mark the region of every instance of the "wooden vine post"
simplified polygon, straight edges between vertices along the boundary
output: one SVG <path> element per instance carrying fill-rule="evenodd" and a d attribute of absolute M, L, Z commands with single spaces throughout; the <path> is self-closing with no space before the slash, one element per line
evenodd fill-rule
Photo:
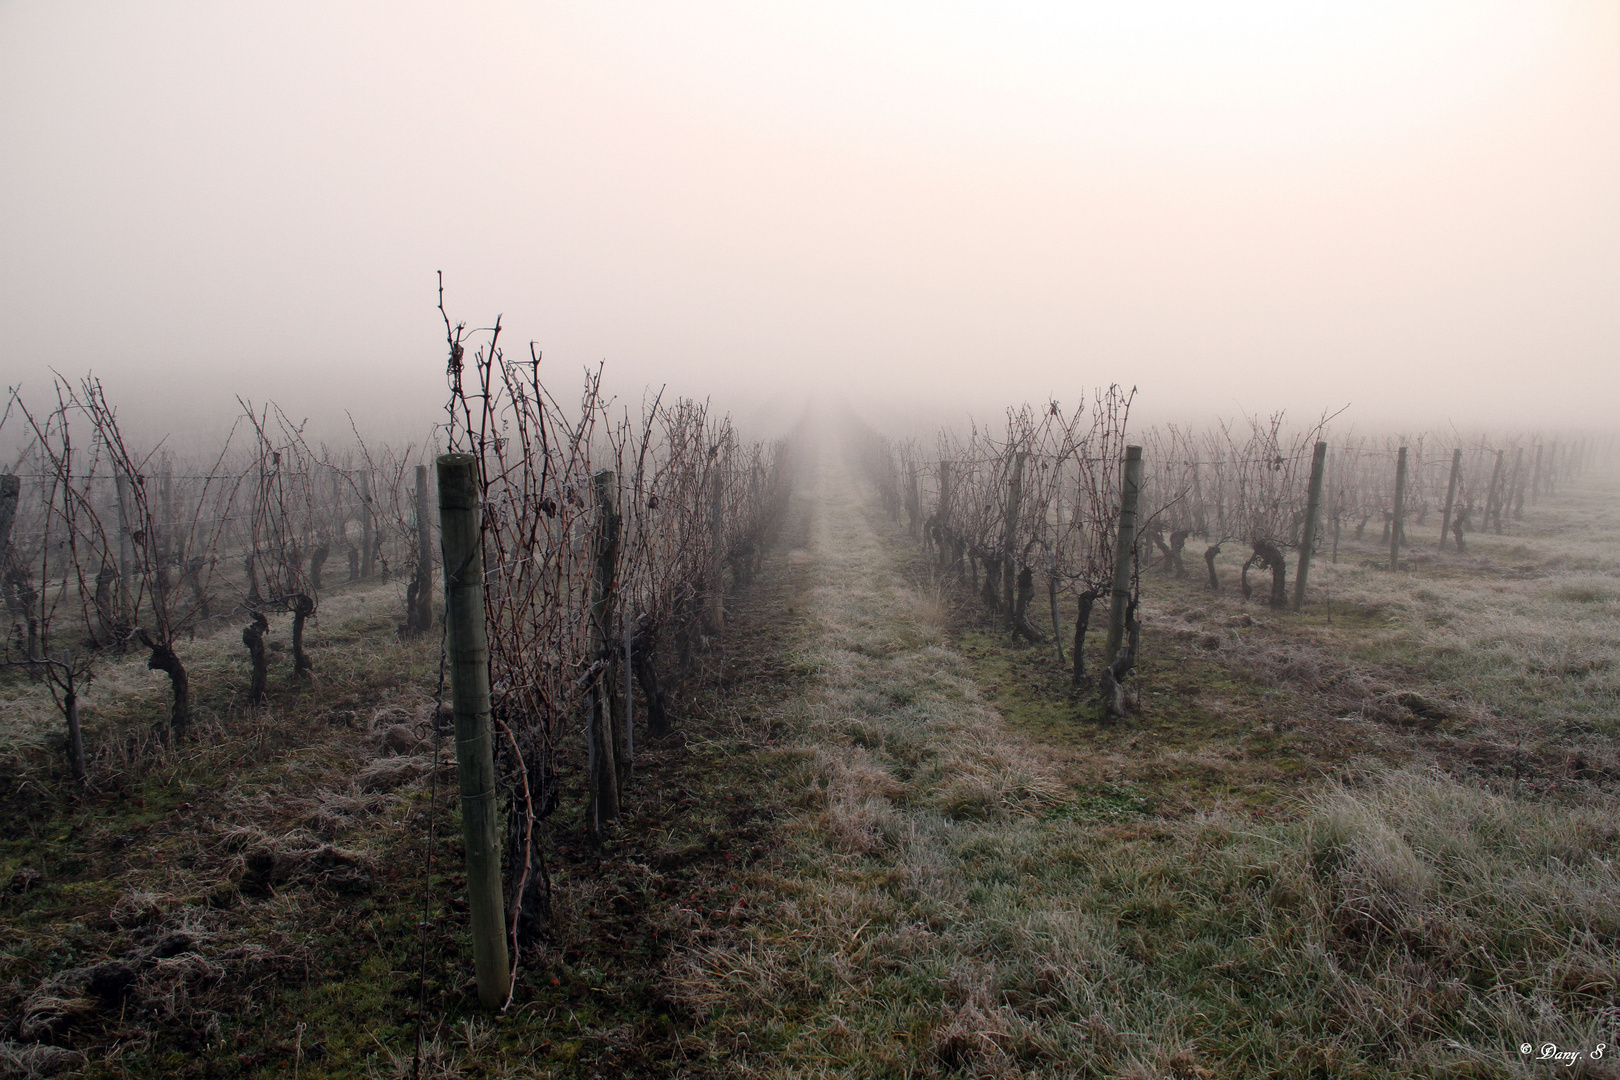
<path fill-rule="evenodd" d="M 178 521 L 173 494 L 172 470 L 169 464 L 165 463 L 160 468 L 160 478 L 159 483 L 162 526 L 157 539 L 157 561 L 160 566 L 168 566 L 172 561 L 172 542 L 178 531 Z"/>
<path fill-rule="evenodd" d="M 1509 488 L 1510 495 L 1509 502 L 1514 519 L 1522 521 L 1524 504 L 1525 488 L 1523 469 L 1524 447 L 1516 447 L 1516 453 L 1511 482 Z"/>
<path fill-rule="evenodd" d="M 587 822 L 591 834 L 599 836 L 605 823 L 619 815 L 619 768 L 616 750 L 609 668 L 592 682 L 588 702 L 587 744 L 588 756 L 588 791 Z M 611 634 L 620 532 L 616 475 L 613 470 L 603 470 L 594 475 L 595 494 L 598 510 L 598 527 L 594 543 L 594 569 L 591 600 L 591 636 L 593 658 L 598 661 L 611 660 Z"/>
<path fill-rule="evenodd" d="M 13 473 L 0 474 L 0 572 L 10 565 L 10 538 L 20 500 L 21 478 Z M 76 779 L 82 779 L 82 745 L 78 742 L 77 725 L 76 698 L 70 691 L 67 701 L 72 704 L 74 711 L 68 716 L 70 729 L 74 743 L 73 749 Z M 30 610 L 26 615 L 28 630 L 26 657 L 31 660 L 37 656 L 38 648 L 37 636 L 40 631 L 34 612 Z M 26 606 L 33 607 L 23 597 Z"/>
<path fill-rule="evenodd" d="M 1481 530 L 1491 527 L 1493 514 L 1496 518 L 1496 532 L 1500 533 L 1501 494 L 1500 490 L 1505 450 L 1497 450 L 1495 456 L 1495 461 L 1488 493 L 1484 520 L 1481 524 Z"/>
<path fill-rule="evenodd" d="M 1400 548 L 1403 541 L 1408 448 L 1403 446 L 1398 451 L 1396 478 L 1390 536 L 1391 543 L 1389 569 L 1393 571 L 1397 570 Z"/>
<path fill-rule="evenodd" d="M 14 473 L 0 474 L 0 568 L 8 564 L 9 540 L 20 499 L 21 478 Z"/>
<path fill-rule="evenodd" d="M 724 485 L 722 473 L 722 459 L 717 455 L 711 470 L 713 480 L 710 514 L 711 547 L 708 567 L 704 614 L 705 629 L 712 635 L 718 635 L 724 629 L 724 586 L 723 581 L 725 549 L 724 524 Z"/>
<path fill-rule="evenodd" d="M 634 633 L 628 607 L 620 616 L 621 628 L 622 658 L 624 669 L 624 719 L 623 730 L 625 751 L 623 760 L 627 777 L 633 765 L 635 754 L 634 731 L 634 659 L 633 655 Z"/>
<path fill-rule="evenodd" d="M 938 534 L 939 548 L 939 563 L 942 570 L 948 565 L 950 558 L 948 551 L 951 545 L 949 538 L 949 527 L 951 503 L 951 467 L 949 461 L 941 460 L 939 464 L 939 494 L 935 527 Z"/>
<path fill-rule="evenodd" d="M 376 526 L 370 469 L 361 471 L 360 484 L 362 527 L 361 579 L 369 580 L 375 572 Z"/>
<path fill-rule="evenodd" d="M 916 464 L 908 461 L 906 469 L 907 479 L 906 507 L 908 512 L 909 532 L 914 539 L 917 537 L 920 525 L 920 497 Z"/>
<path fill-rule="evenodd" d="M 1328 446 L 1326 441 L 1316 441 L 1309 483 L 1306 513 L 1301 539 L 1293 609 L 1297 612 L 1302 611 L 1306 588 L 1306 582 L 1316 540 Z"/>
<path fill-rule="evenodd" d="M 415 472 L 418 558 L 417 577 L 416 610 L 412 613 L 415 631 L 425 633 L 432 629 L 433 618 L 431 524 L 427 465 L 416 465 Z"/>
<path fill-rule="evenodd" d="M 359 580 L 360 561 L 358 548 L 350 543 L 348 537 L 349 510 L 344 495 L 344 490 L 351 480 L 349 473 L 340 469 L 333 469 L 333 503 L 335 514 L 334 534 L 339 543 L 345 547 L 347 553 L 348 573 L 347 581 L 352 582 Z"/>
<path fill-rule="evenodd" d="M 115 474 L 118 515 L 118 570 L 119 578 L 116 602 L 116 622 L 126 629 L 139 621 L 139 613 L 134 610 L 133 563 L 133 546 L 130 520 L 133 510 L 131 489 L 128 476 L 119 469 Z"/>
<path fill-rule="evenodd" d="M 1017 563 L 1018 521 L 1021 502 L 1023 472 L 1027 453 L 1021 450 L 1015 453 L 1004 510 L 1004 526 L 1002 540 L 1002 605 L 1007 617 L 1009 628 L 1015 627 L 1017 614 L 1015 604 L 1015 579 L 1017 575 Z"/>
<path fill-rule="evenodd" d="M 332 526 L 334 537 L 340 543 L 346 542 L 347 528 L 347 520 L 342 497 L 342 491 L 343 471 L 334 467 L 331 475 L 332 485 L 331 504 L 333 521 Z"/>
<path fill-rule="evenodd" d="M 1058 565 L 1054 551 L 1052 557 L 1051 568 L 1047 574 L 1048 595 L 1050 614 L 1054 638 L 1054 644 L 1058 665 L 1062 667 L 1067 665 L 1062 642 L 1062 630 L 1059 610 Z M 1064 519 L 1063 490 L 1060 465 L 1054 492 L 1054 524 L 1061 533 Z"/>
<path fill-rule="evenodd" d="M 1126 448 L 1126 453 L 1111 594 L 1110 616 L 1105 647 L 1105 664 L 1112 664 L 1125 639 L 1136 539 L 1136 517 L 1143 467 L 1141 447 L 1133 445 Z"/>
<path fill-rule="evenodd" d="M 1440 549 L 1444 549 L 1453 514 L 1455 499 L 1461 476 L 1463 450 L 1459 447 L 1454 449 L 1440 535 Z"/>
<path fill-rule="evenodd" d="M 1196 531 L 1201 535 L 1208 535 L 1207 512 L 1201 485 L 1201 463 L 1194 461 L 1192 465 L 1192 483 L 1194 498 L 1194 511 L 1196 515 Z"/>
<path fill-rule="evenodd" d="M 488 645 L 485 625 L 480 495 L 476 458 L 467 454 L 444 454 L 437 459 L 440 524 L 444 574 L 447 636 L 467 886 L 476 979 L 480 1001 L 486 1008 L 499 1009 L 509 993 L 511 977 L 502 890 L 491 716 Z"/>

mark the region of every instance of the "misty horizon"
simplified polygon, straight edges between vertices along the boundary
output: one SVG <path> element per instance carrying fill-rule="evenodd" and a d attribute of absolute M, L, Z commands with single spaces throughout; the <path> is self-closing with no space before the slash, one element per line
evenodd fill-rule
<path fill-rule="evenodd" d="M 0 163 L 0 312 L 7 321 L 3 382 L 31 389 L 93 371 L 132 418 L 206 439 L 229 425 L 237 397 L 275 401 L 323 431 L 408 432 L 434 424 L 444 399 L 444 343 L 435 274 L 443 270 L 450 318 L 481 327 L 501 313 L 509 350 L 537 343 L 559 396 L 601 362 L 612 391 L 631 400 L 660 387 L 774 424 L 809 396 L 846 397 L 865 411 L 930 424 L 1053 398 L 1069 404 L 1110 383 L 1137 387 L 1141 422 L 1197 422 L 1284 410 L 1298 423 L 1338 409 L 1358 430 L 1606 427 L 1620 396 L 1620 206 L 1620 14 L 1601 4 L 1160 6 L 1130 11 L 1021 5 L 996 16 L 904 5 L 805 12 L 698 5 L 647 12 L 627 5 L 455 8 L 286 6 L 248 13 L 180 3 L 121 9 L 14 3 L 0 12 L 0 133 L 18 150 Z"/>

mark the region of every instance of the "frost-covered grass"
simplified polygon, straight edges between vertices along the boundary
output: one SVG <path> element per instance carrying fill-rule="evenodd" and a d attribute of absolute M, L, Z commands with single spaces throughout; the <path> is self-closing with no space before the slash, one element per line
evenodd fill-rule
<path fill-rule="evenodd" d="M 1485 704 L 1495 715 L 1553 726 L 1592 727 L 1610 735 L 1620 734 L 1620 538 L 1620 475 L 1597 474 L 1579 478 L 1526 512 L 1523 520 L 1507 520 L 1504 534 L 1469 534 L 1467 553 L 1438 549 L 1436 523 L 1414 531 L 1406 550 L 1408 569 L 1392 574 L 1377 563 L 1367 545 L 1342 547 L 1338 566 L 1319 559 L 1312 577 L 1313 606 L 1349 612 L 1348 628 L 1362 633 L 1340 635 L 1339 642 L 1358 659 L 1374 666 L 1401 666 Z"/>
<path fill-rule="evenodd" d="M 732 1063 L 740 1074 L 770 1076 L 1268 1076 L 1549 1075 L 1517 1050 L 1522 1042 L 1589 1048 L 1608 1039 L 1620 981 L 1620 844 L 1614 796 L 1594 790 L 1576 805 L 1527 799 L 1369 757 L 1324 782 L 1286 785 L 1287 813 L 1257 819 L 1214 799 L 1164 815 L 1130 783 L 1097 786 L 1086 767 L 1012 732 L 975 681 L 975 668 L 942 631 L 941 598 L 908 586 L 859 505 L 859 487 L 829 463 L 814 490 L 812 623 L 806 648 L 816 676 L 805 698 L 784 704 L 793 803 L 778 864 L 754 881 L 755 920 L 680 951 L 669 964 L 676 996 L 714 1031 L 749 1032 Z M 1143 773 L 1196 752 L 1147 749 Z"/>
<path fill-rule="evenodd" d="M 340 696 L 348 684 L 365 684 L 378 669 L 418 674 L 424 653 L 418 642 L 401 643 L 395 630 L 404 609 L 403 586 L 395 580 L 338 585 L 323 595 L 318 613 L 306 630 L 306 645 L 324 696 Z M 135 645 L 122 655 L 106 653 L 94 666 L 80 693 L 80 710 L 92 772 L 100 760 L 122 768 L 131 738 L 143 749 L 152 741 L 154 728 L 166 725 L 171 691 L 167 675 L 147 668 L 147 650 Z M 202 730 L 235 729 L 263 722 L 263 711 L 249 707 L 244 700 L 250 677 L 248 654 L 239 638 L 246 616 L 212 619 L 176 645 L 192 686 L 194 723 Z M 23 669 L 13 668 L 0 673 L 0 757 L 17 754 L 35 762 L 44 754 L 60 754 L 65 741 L 64 721 L 46 686 L 29 678 Z M 291 616 L 272 614 L 267 643 L 273 699 L 302 691 L 292 678 Z"/>

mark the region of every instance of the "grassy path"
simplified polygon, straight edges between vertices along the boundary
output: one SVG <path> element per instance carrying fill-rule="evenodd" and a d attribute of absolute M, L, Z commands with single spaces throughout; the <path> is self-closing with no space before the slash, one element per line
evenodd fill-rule
<path fill-rule="evenodd" d="M 1376 769 L 1351 786 L 1319 785 L 1286 821 L 1265 823 L 1209 800 L 1163 813 L 1128 787 L 1099 783 L 1095 766 L 1014 734 L 975 685 L 973 660 L 951 644 L 937 598 L 906 583 L 901 552 L 881 537 L 862 484 L 837 460 L 827 457 L 801 494 L 811 515 L 806 547 L 787 556 L 801 572 L 808 612 L 798 663 L 813 674 L 802 692 L 767 707 L 765 721 L 787 739 L 770 750 L 785 812 L 776 831 L 777 854 L 743 876 L 750 916 L 713 923 L 697 912 L 667 965 L 672 994 L 731 1070 L 758 1076 L 1261 1076 L 1550 1075 L 1555 1066 L 1522 1059 L 1519 1042 L 1602 1043 L 1602 1007 L 1617 984 L 1607 973 L 1574 990 L 1578 971 L 1614 973 L 1613 830 L 1603 812 L 1517 802 L 1438 778 Z M 1129 744 L 1102 732 L 1116 757 Z"/>
<path fill-rule="evenodd" d="M 948 644 L 937 601 L 909 586 L 867 515 L 863 487 L 835 460 L 827 459 L 806 493 L 814 512 L 809 549 L 792 557 L 811 563 L 806 660 L 817 673 L 808 694 L 784 706 L 797 739 L 792 780 L 800 807 L 782 829 L 789 843 L 777 867 L 753 881 L 766 913 L 742 932 L 693 948 L 681 958 L 678 979 L 688 1003 L 709 1011 L 716 1025 L 746 1030 L 763 1054 L 753 1063 L 762 1075 L 920 1075 L 962 1069 L 974 1075 L 1067 1074 L 1090 1067 L 1117 1074 L 1197 1076 L 1205 1058 L 1192 1033 L 1230 1026 L 1229 1037 L 1251 1043 L 1275 1037 L 1241 1027 L 1251 1010 L 1273 1011 L 1270 991 L 1252 985 L 1242 962 L 1260 946 L 1233 947 L 1227 936 L 1286 928 L 1234 925 L 1230 894 L 1250 887 L 1240 860 L 1213 857 L 1228 837 L 1221 821 L 1160 822 L 1143 807 L 1078 791 L 1047 755 L 1010 732 L 975 686 L 970 661 Z M 1207 856 L 1188 866 L 1187 854 L 1203 849 Z"/>

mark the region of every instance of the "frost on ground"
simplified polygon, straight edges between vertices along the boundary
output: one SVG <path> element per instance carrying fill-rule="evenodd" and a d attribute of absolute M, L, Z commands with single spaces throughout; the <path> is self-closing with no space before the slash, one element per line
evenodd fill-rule
<path fill-rule="evenodd" d="M 793 806 L 777 861 L 754 877 L 754 919 L 704 936 L 669 959 L 672 993 L 716 1032 L 733 1032 L 731 1064 L 743 1075 L 965 1075 L 969 1076 L 1542 1075 L 1547 1066 L 1520 1058 L 1520 1042 L 1598 1043 L 1611 997 L 1620 990 L 1620 895 L 1611 879 L 1619 843 L 1611 799 L 1579 808 L 1527 803 L 1460 784 L 1441 774 L 1362 761 L 1333 782 L 1309 787 L 1289 820 L 1258 823 L 1212 798 L 1204 809 L 1164 816 L 1126 800 L 1106 804 L 1082 788 L 1096 773 L 1014 733 L 977 687 L 971 665 L 946 638 L 939 596 L 908 584 L 869 514 L 866 493 L 841 462 L 828 457 L 802 494 L 813 516 L 808 549 L 795 557 L 809 572 L 806 662 L 816 673 L 806 694 L 780 704 Z M 1183 764 L 1202 751 L 1178 749 L 1155 760 Z"/>

